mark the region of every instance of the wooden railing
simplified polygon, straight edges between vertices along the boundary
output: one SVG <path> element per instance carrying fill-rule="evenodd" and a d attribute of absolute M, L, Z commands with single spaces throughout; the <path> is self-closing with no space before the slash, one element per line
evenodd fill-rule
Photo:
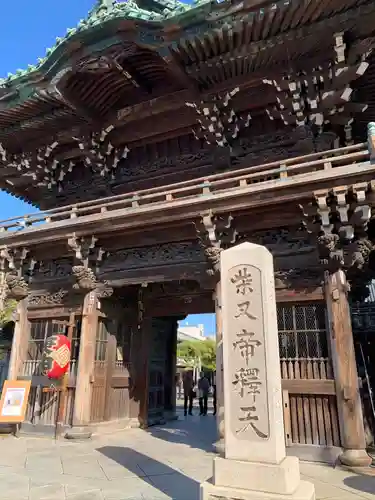
<path fill-rule="evenodd" d="M 218 195 L 230 195 L 231 192 L 244 190 L 252 185 L 266 183 L 270 181 L 283 182 L 301 175 L 322 171 L 327 171 L 338 167 L 349 166 L 359 162 L 363 165 L 369 165 L 369 154 L 366 142 L 345 147 L 269 163 L 238 170 L 222 173 L 178 183 L 80 203 L 37 213 L 12 218 L 0 221 L 0 232 L 23 230 L 38 226 L 56 222 L 67 221 L 81 217 L 97 215 L 99 217 L 109 212 L 122 209 L 129 213 L 133 213 L 141 208 L 148 208 L 152 210 L 160 206 L 183 200 L 187 201 L 199 198 L 210 197 L 210 199 Z"/>

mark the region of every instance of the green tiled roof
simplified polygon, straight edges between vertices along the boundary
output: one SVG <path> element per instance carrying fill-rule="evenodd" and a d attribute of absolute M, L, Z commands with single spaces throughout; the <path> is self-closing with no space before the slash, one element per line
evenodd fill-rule
<path fill-rule="evenodd" d="M 40 70 L 48 59 L 64 44 L 73 38 L 105 23 L 115 20 L 131 20 L 155 23 L 156 25 L 173 19 L 174 23 L 178 24 L 181 18 L 187 17 L 184 24 L 194 19 L 202 6 L 210 6 L 216 3 L 214 0 L 195 0 L 195 2 L 189 5 L 177 0 L 139 0 L 139 2 L 132 0 L 124 1 L 98 0 L 97 4 L 89 13 L 87 18 L 79 22 L 77 27 L 68 29 L 64 37 L 56 37 L 56 42 L 54 46 L 46 50 L 46 54 L 43 58 L 39 58 L 37 64 L 28 66 L 25 70 L 18 69 L 14 74 L 9 74 L 6 78 L 0 79 L 0 87 L 7 87 L 36 71 Z"/>

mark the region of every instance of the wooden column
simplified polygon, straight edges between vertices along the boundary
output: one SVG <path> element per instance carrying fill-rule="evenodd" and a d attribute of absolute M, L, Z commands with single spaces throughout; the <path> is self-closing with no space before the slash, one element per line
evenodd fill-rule
<path fill-rule="evenodd" d="M 216 344 L 217 348 L 216 353 L 216 381 L 217 413 L 216 417 L 217 421 L 218 436 L 218 440 L 214 445 L 216 452 L 221 454 L 224 453 L 224 399 L 223 376 L 223 349 L 222 326 L 222 310 L 221 305 L 222 301 L 221 296 L 221 282 L 218 280 L 213 296 L 215 307 L 216 331 Z"/>
<path fill-rule="evenodd" d="M 329 337 L 334 375 L 335 380 L 342 447 L 345 449 L 339 459 L 342 463 L 349 466 L 367 466 L 371 464 L 371 459 L 366 452 L 364 425 L 362 412 L 352 331 L 350 309 L 347 295 L 348 289 L 345 273 L 341 270 L 333 273 L 325 272 L 325 289 L 327 308 L 330 330 Z"/>
<path fill-rule="evenodd" d="M 69 438 L 86 438 L 91 437 L 91 432 L 86 428 L 90 422 L 92 388 L 96 340 L 98 322 L 97 299 L 96 292 L 89 292 L 84 298 L 79 353 L 74 407 L 73 420 L 73 428 L 65 436 Z"/>
<path fill-rule="evenodd" d="M 30 332 L 30 325 L 28 319 L 27 297 L 19 302 L 17 308 L 17 312 L 12 343 L 11 355 L 10 360 L 8 374 L 8 379 L 15 380 L 20 374 L 22 376 L 23 364 L 26 359 Z"/>
<path fill-rule="evenodd" d="M 172 381 L 172 385 L 171 396 L 172 406 L 171 410 L 175 416 L 176 414 L 176 384 L 177 362 L 177 346 L 178 324 L 178 320 L 176 319 L 173 324 L 171 333 L 172 337 L 171 342 L 171 349 Z"/>
<path fill-rule="evenodd" d="M 177 341 L 178 319 L 174 317 L 170 317 L 168 321 L 167 339 L 166 346 L 167 353 L 166 354 L 165 387 L 165 418 L 172 419 L 176 418 L 176 385 L 177 351 Z"/>
<path fill-rule="evenodd" d="M 138 415 L 140 426 L 145 429 L 148 425 L 148 416 L 149 386 L 149 353 L 152 324 L 152 318 L 143 318 L 141 326 L 138 332 L 139 337 L 139 348 L 138 353 L 135 353 L 138 358 L 138 365 L 136 385 L 138 398 L 139 398 L 139 415 Z"/>

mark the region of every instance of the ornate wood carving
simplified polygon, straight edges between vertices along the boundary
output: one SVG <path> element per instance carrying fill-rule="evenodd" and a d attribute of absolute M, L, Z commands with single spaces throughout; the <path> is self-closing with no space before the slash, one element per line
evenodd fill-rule
<path fill-rule="evenodd" d="M 131 151 L 126 161 L 120 161 L 116 170 L 115 180 L 109 180 L 81 164 L 63 178 L 63 193 L 45 191 L 45 198 L 49 206 L 81 200 L 86 200 L 147 187 L 151 181 L 163 183 L 163 176 L 170 176 L 170 182 L 177 182 L 185 173 L 188 178 L 209 175 L 216 172 L 255 165 L 291 156 L 297 156 L 314 152 L 315 148 L 314 138 L 309 128 L 300 127 L 296 130 L 288 129 L 269 132 L 254 136 L 243 134 L 238 139 L 232 141 L 232 149 L 206 146 L 190 137 L 185 137 L 177 141 L 164 141 L 156 144 L 151 148 L 138 148 Z M 332 146 L 327 141 L 327 148 Z"/>
<path fill-rule="evenodd" d="M 9 248 L 5 247 L 0 250 L 0 268 L 5 277 L 4 288 L 4 292 L 7 297 L 20 300 L 28 296 L 29 290 L 29 282 L 36 263 L 34 259 L 30 257 L 29 250 L 25 248 Z"/>
<path fill-rule="evenodd" d="M 69 293 L 69 290 L 60 288 L 56 291 L 37 293 L 39 292 L 32 292 L 29 297 L 28 301 L 28 305 L 32 307 L 42 307 L 55 306 L 63 304 L 66 297 Z"/>
<path fill-rule="evenodd" d="M 323 280 L 323 273 L 322 269 L 318 268 L 310 268 L 302 269 L 293 268 L 285 270 L 279 270 L 275 271 L 275 285 L 276 289 L 291 288 L 299 289 L 308 287 L 308 288 L 320 286 Z"/>
<path fill-rule="evenodd" d="M 174 168 L 181 169 L 181 167 L 185 168 L 190 165 L 195 165 L 209 161 L 212 157 L 212 152 L 208 149 L 201 149 L 194 153 L 184 153 L 177 156 L 167 156 L 154 160 L 148 162 L 146 161 L 137 164 L 134 162 L 128 166 L 121 167 L 120 172 L 121 177 L 129 179 L 132 178 L 147 175 L 151 175 L 156 173 L 160 174 Z"/>
<path fill-rule="evenodd" d="M 236 139 L 241 129 L 249 127 L 251 119 L 250 112 L 245 116 L 238 116 L 229 104 L 233 96 L 239 92 L 239 86 L 230 92 L 227 92 L 224 97 L 218 95 L 212 97 L 209 101 L 205 100 L 198 103 L 185 102 L 186 106 L 193 108 L 196 112 L 198 116 L 198 126 L 192 130 L 194 135 L 199 140 L 203 138 L 208 145 L 213 144 L 222 147 L 231 147 L 234 139 Z"/>
<path fill-rule="evenodd" d="M 274 229 L 257 231 L 250 234 L 244 233 L 239 234 L 237 238 L 237 242 L 250 242 L 265 246 L 268 248 L 274 257 L 278 257 L 286 255 L 294 255 L 297 253 L 309 253 L 315 250 L 314 244 L 310 241 L 310 237 L 303 231 L 296 227 L 282 227 Z"/>
<path fill-rule="evenodd" d="M 145 290 L 145 295 L 149 301 L 154 298 L 170 296 L 171 297 L 185 295 L 192 295 L 198 293 L 200 293 L 201 289 L 199 283 L 195 281 L 189 280 L 181 280 L 177 281 L 173 281 L 161 283 L 150 283 Z"/>
<path fill-rule="evenodd" d="M 51 280 L 61 279 L 70 277 L 71 275 L 73 263 L 73 258 L 62 258 L 60 259 L 56 259 L 49 261 L 40 261 L 36 267 L 35 271 L 33 275 L 33 281 L 36 282 L 42 281 L 47 282 Z"/>
<path fill-rule="evenodd" d="M 46 187 L 50 190 L 56 185 L 60 193 L 64 187 L 63 180 L 69 172 L 72 172 L 76 165 L 82 162 L 85 167 L 90 168 L 91 172 L 98 172 L 102 178 L 109 172 L 114 179 L 114 173 L 121 159 L 127 158 L 129 150 L 127 146 L 119 148 L 114 147 L 109 139 L 109 134 L 115 127 L 109 126 L 100 132 L 95 131 L 87 135 L 72 138 L 75 142 L 80 153 L 73 159 L 59 161 L 58 156 L 64 153 L 64 148 L 61 149 L 59 141 L 55 140 L 50 144 L 45 147 L 29 152 L 24 152 L 21 154 L 10 153 L 0 144 L 0 161 L 15 169 L 20 172 L 22 176 L 30 177 L 32 183 L 39 187 Z"/>
<path fill-rule="evenodd" d="M 101 268 L 101 274 L 109 273 L 113 267 L 117 270 L 124 270 L 150 267 L 163 266 L 170 264 L 187 263 L 192 262 L 203 262 L 204 256 L 201 247 L 195 242 L 170 243 L 129 249 L 112 251 L 105 260 L 105 264 Z"/>
<path fill-rule="evenodd" d="M 99 284 L 97 277 L 101 263 L 106 253 L 102 248 L 96 245 L 98 240 L 94 236 L 88 237 L 77 237 L 74 233 L 68 240 L 68 247 L 74 252 L 75 264 L 72 268 L 72 273 L 75 280 L 73 287 L 78 290 L 87 291 L 94 290 Z"/>
<path fill-rule="evenodd" d="M 89 136 L 74 138 L 77 142 L 80 149 L 84 155 L 84 165 L 91 168 L 94 171 L 98 171 L 103 178 L 109 172 L 114 179 L 115 172 L 121 159 L 126 159 L 130 150 L 127 146 L 120 148 L 115 148 L 112 144 L 109 138 L 109 134 L 115 128 L 112 125 L 99 132 L 92 132 Z"/>
<path fill-rule="evenodd" d="M 324 268 L 333 273 L 341 269 L 346 271 L 349 284 L 356 283 L 356 288 L 360 288 L 359 283 L 365 284 L 372 279 L 374 272 L 369 268 L 370 257 L 374 248 L 374 243 L 369 239 L 367 231 L 368 225 L 371 218 L 371 208 L 374 204 L 374 195 L 371 184 L 363 183 L 354 186 L 338 188 L 328 191 L 321 191 L 314 193 L 314 200 L 304 211 L 304 226 L 316 243 L 321 263 Z"/>
<path fill-rule="evenodd" d="M 222 251 L 235 243 L 237 235 L 237 232 L 233 225 L 233 217 L 230 215 L 214 215 L 212 211 L 209 211 L 200 218 L 195 224 L 198 239 L 202 247 L 208 266 L 206 279 L 202 279 L 202 286 L 211 288 L 219 278 L 220 268 L 220 255 Z"/>
<path fill-rule="evenodd" d="M 371 51 L 354 55 L 346 45 L 344 41 L 344 33 L 335 33 L 333 47 L 334 58 L 331 64 L 314 68 L 309 73 L 303 72 L 292 72 L 278 80 L 264 80 L 264 83 L 273 86 L 277 92 L 277 107 L 267 109 L 267 114 L 271 120 L 280 119 L 286 124 L 299 126 L 308 124 L 316 127 L 320 133 L 325 122 L 344 126 L 347 144 L 351 142 L 351 124 L 353 120 L 352 116 L 353 112 L 362 112 L 367 109 L 367 105 L 349 103 L 353 90 L 350 86 L 351 82 L 363 75 L 370 65 L 365 61 Z"/>

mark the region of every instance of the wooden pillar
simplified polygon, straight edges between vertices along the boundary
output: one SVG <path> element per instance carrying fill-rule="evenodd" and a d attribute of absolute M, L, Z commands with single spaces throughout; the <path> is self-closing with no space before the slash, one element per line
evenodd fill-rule
<path fill-rule="evenodd" d="M 177 339 L 178 321 L 175 317 L 170 317 L 167 326 L 166 359 L 165 382 L 165 403 L 166 417 L 169 419 L 174 419 L 176 415 L 176 385 L 177 351 Z"/>
<path fill-rule="evenodd" d="M 136 385 L 138 397 L 139 397 L 139 415 L 138 415 L 140 426 L 145 429 L 148 425 L 148 415 L 149 407 L 148 409 L 149 395 L 149 366 L 150 342 L 152 327 L 152 318 L 144 318 L 138 333 L 139 337 L 139 349 L 136 355 L 138 358 L 138 365 Z"/>
<path fill-rule="evenodd" d="M 351 322 L 350 308 L 347 295 L 348 287 L 345 274 L 341 269 L 334 273 L 325 272 L 325 291 L 330 331 L 329 336 L 333 368 L 335 380 L 341 439 L 344 450 L 340 458 L 341 463 L 350 466 L 369 466 L 372 460 L 366 453 L 365 433 L 360 396 Z"/>
<path fill-rule="evenodd" d="M 172 407 L 171 409 L 174 415 L 176 414 L 176 384 L 177 362 L 177 350 L 178 322 L 177 318 L 172 325 L 171 340 L 171 357 L 172 375 L 171 373 L 172 381 L 172 386 L 171 395 Z"/>
<path fill-rule="evenodd" d="M 28 319 L 27 297 L 19 302 L 17 308 L 17 312 L 12 343 L 11 355 L 10 360 L 8 374 L 8 379 L 13 380 L 17 379 L 18 376 L 22 375 L 23 364 L 26 359 L 30 332 L 30 325 Z"/>
<path fill-rule="evenodd" d="M 218 280 L 213 296 L 215 307 L 216 331 L 216 381 L 217 413 L 216 417 L 217 421 L 218 436 L 218 440 L 214 445 L 215 451 L 220 454 L 224 453 L 224 399 L 223 376 L 223 349 L 222 326 L 222 311 L 221 282 Z"/>
<path fill-rule="evenodd" d="M 73 418 L 73 429 L 66 434 L 66 438 L 86 438 L 91 437 L 91 432 L 86 428 L 90 422 L 92 386 L 93 379 L 96 339 L 98 322 L 97 299 L 96 292 L 91 292 L 86 294 L 84 298 L 80 342 L 75 395 Z"/>

